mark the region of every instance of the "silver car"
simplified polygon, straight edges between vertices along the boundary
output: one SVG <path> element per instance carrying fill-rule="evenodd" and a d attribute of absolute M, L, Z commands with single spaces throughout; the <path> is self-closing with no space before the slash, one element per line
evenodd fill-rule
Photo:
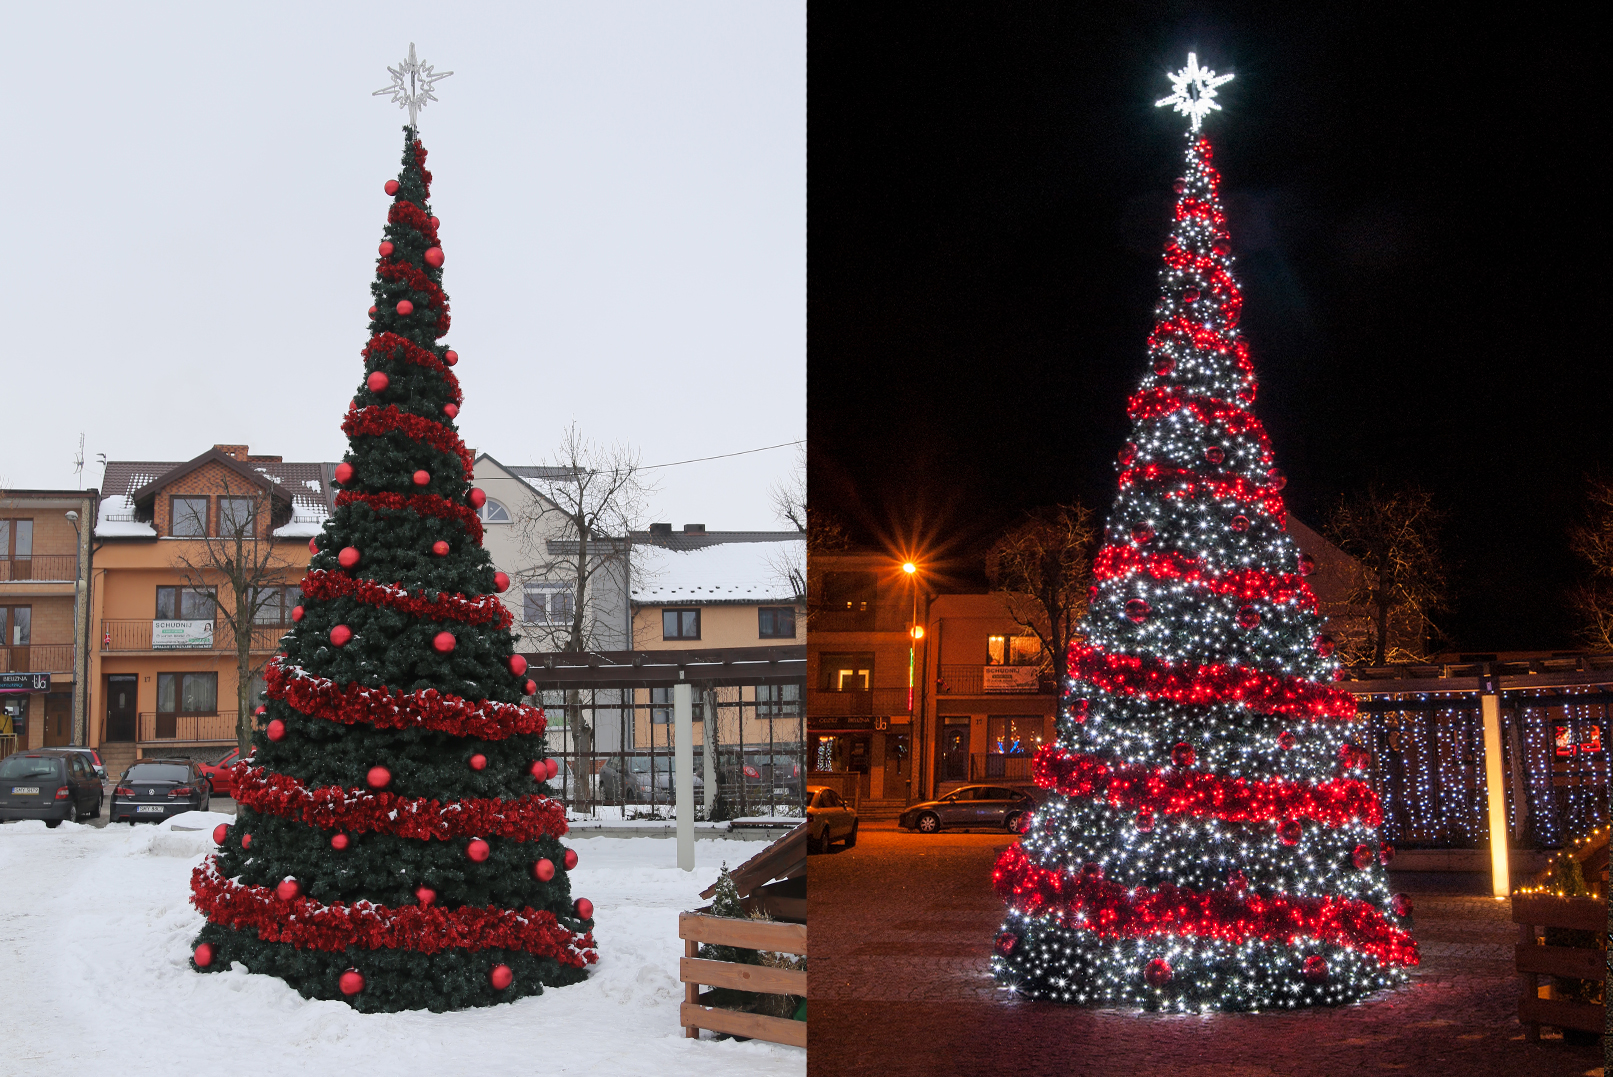
<path fill-rule="evenodd" d="M 900 826 L 924 833 L 935 833 L 945 828 L 989 827 L 1018 832 L 1029 812 L 1035 808 L 1036 802 L 1030 794 L 1022 790 L 998 786 L 973 785 L 956 789 L 937 799 L 914 805 L 902 813 L 898 820 Z"/>

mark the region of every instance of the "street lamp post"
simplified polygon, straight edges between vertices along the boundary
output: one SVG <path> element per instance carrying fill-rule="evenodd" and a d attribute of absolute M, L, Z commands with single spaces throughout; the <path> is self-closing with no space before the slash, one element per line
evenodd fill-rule
<path fill-rule="evenodd" d="M 909 659 L 907 704 L 913 743 L 909 749 L 909 758 L 918 760 L 916 765 L 922 768 L 923 747 L 922 715 L 915 711 L 916 655 L 918 641 L 923 637 L 924 631 L 917 618 L 917 565 L 911 561 L 905 561 L 901 566 L 909 581 L 912 591 L 912 612 L 908 631 L 909 639 Z M 912 780 L 910 776 L 908 802 L 912 803 L 911 788 Z M 921 790 L 923 773 L 919 774 Z"/>
<path fill-rule="evenodd" d="M 87 611 L 81 612 L 81 602 L 86 600 L 82 560 L 82 535 L 79 524 L 79 513 L 75 510 L 67 510 L 64 514 L 75 530 L 74 627 L 73 669 L 74 677 L 72 729 L 69 735 L 71 744 L 81 746 L 87 744 L 87 686 L 84 682 L 87 668 L 87 657 L 84 652 L 83 622 L 87 621 Z"/>

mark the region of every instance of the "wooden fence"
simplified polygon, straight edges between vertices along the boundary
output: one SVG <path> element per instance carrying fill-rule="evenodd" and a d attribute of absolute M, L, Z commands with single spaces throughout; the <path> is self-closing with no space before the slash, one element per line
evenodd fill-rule
<path fill-rule="evenodd" d="M 1516 948 L 1516 968 L 1524 983 L 1519 1003 L 1519 1020 L 1525 1027 L 1528 1041 L 1538 1041 L 1541 1024 L 1596 1033 L 1604 1032 L 1606 1006 L 1554 997 L 1541 998 L 1539 976 L 1547 975 L 1605 982 L 1607 974 L 1607 952 L 1601 948 L 1546 945 L 1536 931 L 1543 927 L 1567 928 L 1602 933 L 1606 931 L 1608 912 L 1605 898 L 1562 898 L 1546 895 L 1515 895 L 1512 899 L 1512 920 L 1520 925 L 1520 941 Z"/>
<path fill-rule="evenodd" d="M 716 917 L 698 911 L 679 913 L 679 937 L 685 940 L 685 954 L 680 963 L 680 980 L 686 984 L 686 999 L 680 1009 L 680 1019 L 689 1038 L 697 1038 L 700 1029 L 805 1048 L 807 1044 L 807 1022 L 704 1005 L 700 986 L 718 987 L 758 993 L 807 996 L 807 972 L 698 958 L 699 943 L 804 955 L 807 951 L 807 924 Z"/>

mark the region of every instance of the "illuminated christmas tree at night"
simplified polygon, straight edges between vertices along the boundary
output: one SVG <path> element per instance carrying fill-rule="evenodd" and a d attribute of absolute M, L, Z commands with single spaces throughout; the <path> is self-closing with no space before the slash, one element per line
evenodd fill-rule
<path fill-rule="evenodd" d="M 1377 838 L 1382 809 L 1365 779 L 1369 753 L 1357 745 L 1354 697 L 1331 686 L 1341 669 L 1306 577 L 1313 564 L 1287 533 L 1282 476 L 1254 407 L 1257 379 L 1238 326 L 1241 304 L 1210 142 L 1199 130 L 1227 76 L 1200 68 L 1192 54 L 1164 101 L 1190 119 L 1187 151 L 1148 349 L 1149 371 L 1128 404 L 1133 433 L 1118 457 L 1118 491 L 1093 572 L 1094 586 L 1083 638 L 1070 647 L 1056 742 L 1037 754 L 1035 779 L 1052 794 L 996 865 L 994 884 L 1010 908 L 996 941 L 993 969 L 998 982 L 1034 999 L 1172 1010 L 1256 1009 L 1349 1002 L 1404 981 L 1418 950 L 1405 928 L 1411 904 L 1389 891 L 1385 867 L 1394 852 Z"/>

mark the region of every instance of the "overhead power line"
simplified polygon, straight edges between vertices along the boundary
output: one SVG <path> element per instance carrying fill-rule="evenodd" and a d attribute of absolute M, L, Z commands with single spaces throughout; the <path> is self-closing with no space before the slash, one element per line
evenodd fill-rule
<path fill-rule="evenodd" d="M 686 460 L 654 465 L 647 465 L 637 470 L 648 470 L 727 458 L 750 454 L 785 447 L 789 447 L 804 444 L 804 439 L 799 439 L 794 441 L 736 452 Z"/>

